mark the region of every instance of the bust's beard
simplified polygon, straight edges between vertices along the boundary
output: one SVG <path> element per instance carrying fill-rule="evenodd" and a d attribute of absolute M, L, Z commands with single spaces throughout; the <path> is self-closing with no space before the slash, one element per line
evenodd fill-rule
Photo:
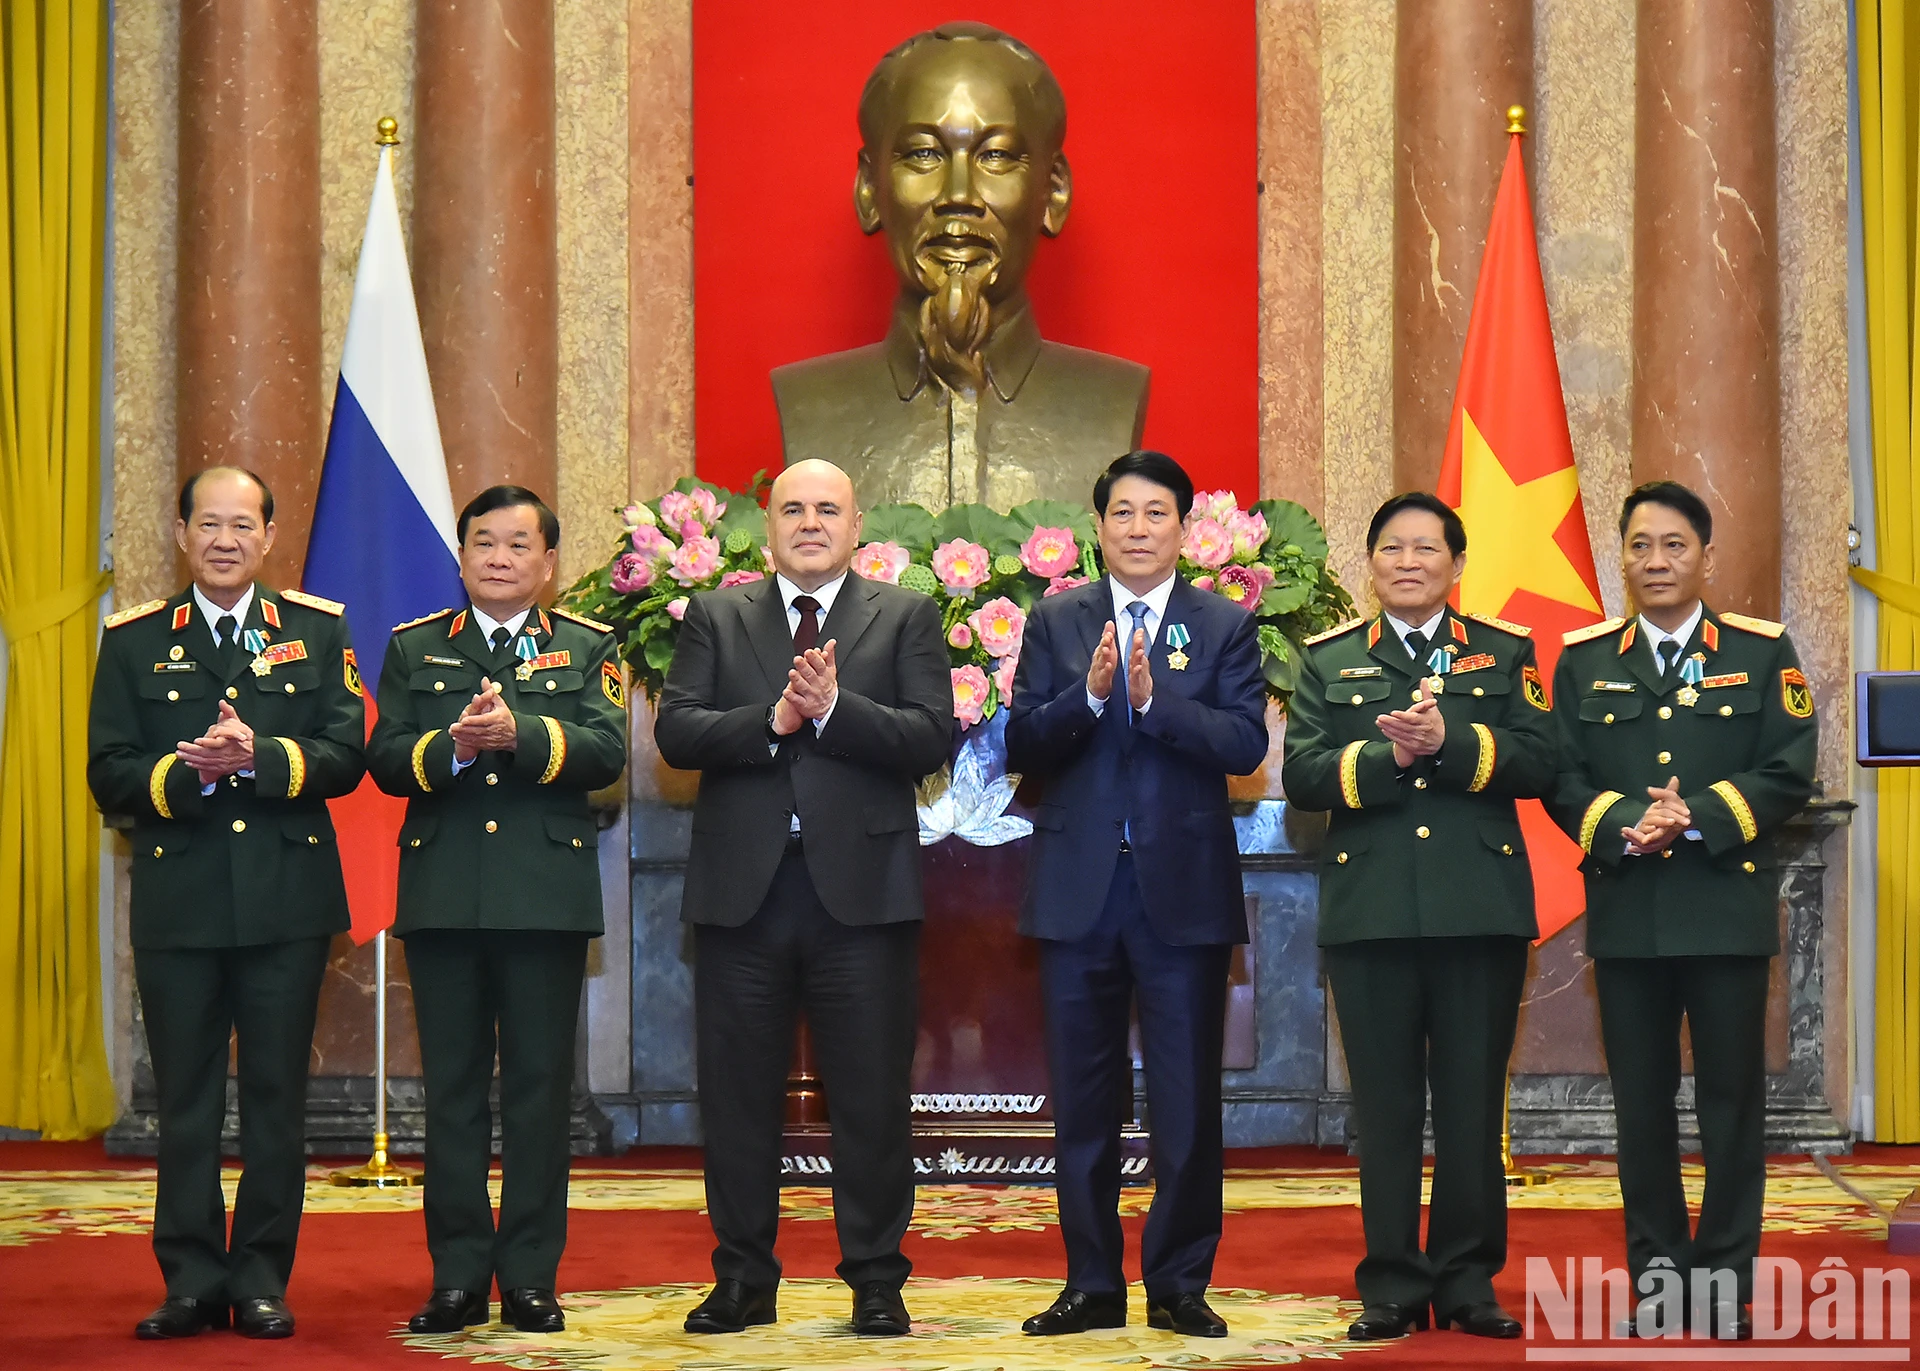
<path fill-rule="evenodd" d="M 990 331 L 991 306 L 984 293 L 998 276 L 999 263 L 990 257 L 971 264 L 946 266 L 923 262 L 923 276 L 930 288 L 920 307 L 920 333 L 930 371 L 950 390 L 976 396 L 985 382 L 984 347 Z"/>

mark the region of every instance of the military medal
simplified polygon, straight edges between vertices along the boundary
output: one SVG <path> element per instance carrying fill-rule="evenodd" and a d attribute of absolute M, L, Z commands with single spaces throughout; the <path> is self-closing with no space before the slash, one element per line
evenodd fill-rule
<path fill-rule="evenodd" d="M 524 633 L 515 640 L 514 650 L 521 663 L 515 669 L 516 679 L 523 682 L 531 680 L 534 673 L 534 659 L 538 654 L 538 649 L 531 636 Z"/>
<path fill-rule="evenodd" d="M 1192 660 L 1183 650 L 1186 645 L 1191 642 L 1191 634 L 1184 624 L 1171 624 L 1166 627 L 1166 640 L 1171 650 L 1167 659 L 1169 667 L 1176 671 L 1185 671 Z"/>
<path fill-rule="evenodd" d="M 255 628 L 250 628 L 243 631 L 242 636 L 242 643 L 245 650 L 251 654 L 259 655 L 265 648 L 268 640 L 265 631 Z"/>
<path fill-rule="evenodd" d="M 1679 670 L 1683 685 L 1676 695 L 1677 702 L 1684 707 L 1693 707 L 1700 699 L 1699 686 L 1705 676 L 1702 654 L 1698 653 L 1681 661 Z"/>
<path fill-rule="evenodd" d="M 1697 704 L 1700 697 L 1699 692 L 1695 687 L 1689 684 L 1681 687 L 1676 694 L 1676 700 L 1682 707 L 1692 707 Z"/>

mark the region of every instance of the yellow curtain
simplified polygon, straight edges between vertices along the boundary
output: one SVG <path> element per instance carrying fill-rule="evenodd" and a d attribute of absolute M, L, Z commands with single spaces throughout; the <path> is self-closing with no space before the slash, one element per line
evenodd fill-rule
<path fill-rule="evenodd" d="M 101 0 L 5 0 L 0 7 L 0 173 L 6 196 L 0 219 L 0 624 L 10 652 L 4 730 L 0 737 L 0 1125 L 37 1130 L 46 1138 L 71 1139 L 96 1134 L 113 1121 L 116 1106 L 104 1048 L 97 911 L 100 828 L 85 783 L 86 714 L 98 632 L 101 372 L 106 188 L 107 33 Z"/>
<path fill-rule="evenodd" d="M 1866 317 L 1876 508 L 1877 567 L 1855 576 L 1880 598 L 1879 667 L 1907 671 L 1920 666 L 1920 540 L 1914 501 L 1920 458 L 1914 444 L 1916 380 L 1915 288 L 1920 276 L 1920 234 L 1916 227 L 1916 194 L 1920 187 L 1920 13 L 1910 13 L 1907 0 L 1856 0 Z M 1875 1135 L 1883 1141 L 1920 1142 L 1920 786 L 1914 771 L 1890 768 L 1879 774 L 1878 891 L 1875 1062 Z"/>

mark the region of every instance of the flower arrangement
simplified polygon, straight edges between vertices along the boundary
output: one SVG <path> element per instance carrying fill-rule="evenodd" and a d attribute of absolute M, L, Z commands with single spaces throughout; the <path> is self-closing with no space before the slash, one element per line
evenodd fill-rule
<path fill-rule="evenodd" d="M 939 602 L 950 663 L 955 717 L 963 730 L 992 717 L 1010 699 L 1028 612 L 1038 600 L 1086 584 L 1102 575 L 1094 520 L 1088 509 L 1036 500 L 1001 513 L 979 504 L 957 505 L 937 515 L 910 503 L 868 510 L 852 567 L 857 574 L 924 593 Z M 611 560 L 582 577 L 561 597 L 564 605 L 613 625 L 622 637 L 622 654 L 650 696 L 657 696 L 671 664 L 680 620 L 691 595 L 770 576 L 763 498 L 768 482 L 761 472 L 744 494 L 687 478 L 653 502 L 630 504 L 621 511 L 623 534 Z M 1185 527 L 1178 572 L 1199 589 L 1219 594 L 1255 616 L 1267 689 L 1283 706 L 1295 685 L 1302 640 L 1350 615 L 1353 601 L 1328 568 L 1326 535 L 1308 511 L 1289 500 L 1264 500 L 1243 509 L 1230 490 L 1199 495 Z"/>

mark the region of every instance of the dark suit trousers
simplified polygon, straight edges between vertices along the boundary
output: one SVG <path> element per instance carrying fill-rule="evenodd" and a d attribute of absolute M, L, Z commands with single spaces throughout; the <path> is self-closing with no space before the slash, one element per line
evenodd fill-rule
<path fill-rule="evenodd" d="M 1765 1024 L 1770 958 L 1759 956 L 1690 956 L 1665 958 L 1598 958 L 1594 966 L 1603 1037 L 1616 1103 L 1619 1178 L 1622 1193 L 1630 1276 L 1636 1281 L 1654 1258 L 1667 1257 L 1683 1274 L 1697 1268 L 1733 1271 L 1741 1304 L 1752 1299 L 1752 1266 L 1759 1249 L 1764 1188 Z M 1676 1097 L 1682 1079 L 1678 1032 L 1684 1013 L 1694 1056 L 1697 1115 L 1707 1180 L 1696 1233 L 1691 1233 L 1681 1178 Z"/>
<path fill-rule="evenodd" d="M 1508 1068 L 1527 965 L 1528 941 L 1516 936 L 1385 939 L 1330 945 L 1322 949 L 1349 1069 L 1356 1121 L 1366 1254 L 1355 1269 L 1356 1284 L 1364 1304 L 1432 1305 L 1442 1315 L 1493 1298 L 1492 1279 L 1506 1261 L 1506 1188 L 1500 1151 Z M 1426 1245 L 1420 1243 L 1423 1126 L 1430 1084 L 1433 1120 L 1434 1164 Z"/>
<path fill-rule="evenodd" d="M 1231 947 L 1224 945 L 1173 946 L 1156 937 L 1149 924 L 1130 854 L 1121 854 L 1100 916 L 1092 931 L 1075 941 L 1041 940 L 1041 964 L 1049 1071 L 1054 1097 L 1057 1205 L 1068 1259 L 1067 1284 L 1092 1293 L 1123 1292 L 1123 1237 L 1119 1219 L 1120 1133 L 1133 1101 L 1128 1009 L 1137 1000 L 1156 1187 L 1142 1239 L 1142 1277 L 1151 1299 L 1207 1288 L 1221 1231 L 1223 1173 L 1221 1083 L 1225 997 Z"/>
<path fill-rule="evenodd" d="M 571 931 L 475 930 L 418 930 L 405 936 L 426 1093 L 425 1194 L 423 1205 L 435 1287 L 486 1292 L 496 1277 L 501 1291 L 520 1288 L 553 1289 L 566 1238 L 570 1124 L 576 1036 L 588 937 Z M 493 1127 L 489 1102 L 498 1047 L 502 1188 L 497 1231 L 488 1187 Z"/>
<path fill-rule="evenodd" d="M 303 1205 L 305 1174 L 304 1131 L 307 1074 L 318 1000 L 330 939 L 319 937 L 274 944 L 212 949 L 134 949 L 134 966 L 158 1097 L 159 1134 L 158 1177 L 152 1243 L 170 1295 L 217 1302 L 284 1295 L 293 1264 Z M 240 1145 L 242 1166 L 230 1237 L 220 1182 L 221 1142 L 230 1041 L 236 1033 Z"/>
<path fill-rule="evenodd" d="M 758 912 L 738 928 L 696 924 L 695 986 L 698 1084 L 704 1135 L 706 1196 L 717 1243 L 711 1260 L 716 1277 L 764 1287 L 778 1283 L 782 1267 L 774 1254 L 779 1208 L 781 1142 L 796 1015 L 804 1010 L 824 1088 L 832 1131 L 834 1216 L 842 1257 L 836 1272 L 851 1286 L 877 1280 L 900 1287 L 912 1266 L 899 1248 L 914 1207 L 909 1089 L 917 1029 L 919 922 L 852 927 L 837 922 L 820 902 L 799 850 L 790 847 Z"/>

